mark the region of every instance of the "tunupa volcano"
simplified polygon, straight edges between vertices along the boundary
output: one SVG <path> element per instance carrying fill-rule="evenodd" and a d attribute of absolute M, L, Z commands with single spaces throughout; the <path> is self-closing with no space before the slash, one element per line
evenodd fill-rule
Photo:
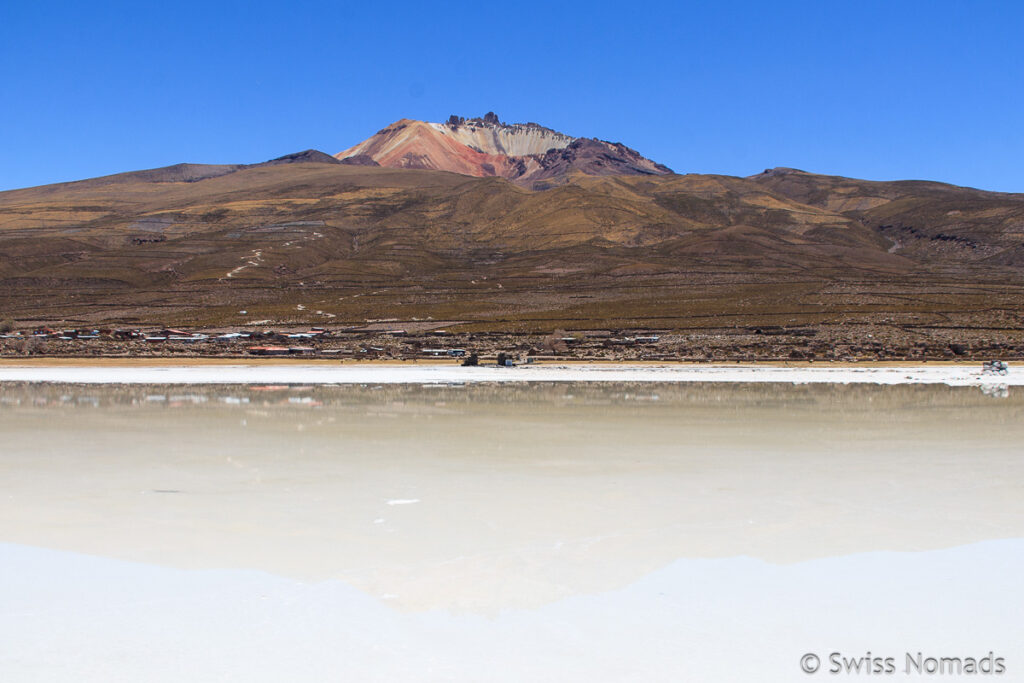
<path fill-rule="evenodd" d="M 671 170 L 646 158 L 622 144 L 593 139 L 574 138 L 533 123 L 503 124 L 492 111 L 482 118 L 466 119 L 453 115 L 444 123 L 430 123 L 406 119 L 395 122 L 368 139 L 336 155 L 338 159 L 351 163 L 363 163 L 398 168 L 441 170 L 479 177 L 498 176 L 507 178 L 522 186 L 541 190 L 565 181 L 573 171 L 589 175 L 668 175 Z"/>
<path fill-rule="evenodd" d="M 190 164 L 0 193 L 0 320 L 127 324 L 240 325 L 259 319 L 273 323 L 353 325 L 384 319 L 457 329 L 654 328 L 722 333 L 747 326 L 886 326 L 926 336 L 930 330 L 973 330 L 972 335 L 1019 335 L 1024 311 L 1024 197 L 921 181 L 873 182 L 779 168 L 747 177 L 677 174 L 621 144 L 571 137 L 536 124 L 505 124 L 492 115 L 434 123 L 402 119 L 336 156 L 309 150 L 258 164 L 208 165 Z"/>

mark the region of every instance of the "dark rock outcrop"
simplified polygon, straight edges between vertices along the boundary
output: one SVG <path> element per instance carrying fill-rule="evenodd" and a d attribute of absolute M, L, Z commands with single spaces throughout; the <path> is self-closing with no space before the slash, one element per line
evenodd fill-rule
<path fill-rule="evenodd" d="M 308 149 L 303 151 L 286 155 L 264 162 L 254 165 L 257 166 L 268 166 L 293 163 L 324 163 L 337 164 L 342 162 L 332 156 L 314 149 Z"/>

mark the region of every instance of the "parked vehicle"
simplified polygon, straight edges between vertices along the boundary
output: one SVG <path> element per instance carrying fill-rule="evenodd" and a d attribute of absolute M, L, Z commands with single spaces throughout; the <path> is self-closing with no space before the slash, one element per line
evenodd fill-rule
<path fill-rule="evenodd" d="M 997 360 L 983 362 L 983 373 L 987 374 L 1008 375 L 1008 365 L 1006 362 Z"/>

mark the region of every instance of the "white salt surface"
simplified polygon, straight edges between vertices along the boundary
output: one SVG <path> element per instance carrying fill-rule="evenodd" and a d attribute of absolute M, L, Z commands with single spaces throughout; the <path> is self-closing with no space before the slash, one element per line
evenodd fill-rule
<path fill-rule="evenodd" d="M 377 600 L 340 581 L 303 583 L 255 571 L 225 570 L 187 571 L 0 543 L 4 580 L 0 587 L 0 670 L 4 680 L 24 682 L 319 681 L 413 682 L 634 681 L 648 683 L 685 681 L 789 683 L 805 680 L 860 680 L 860 675 L 830 675 L 829 655 L 893 657 L 896 672 L 878 678 L 960 680 L 983 678 L 1020 682 L 1024 628 L 1010 586 L 1018 585 L 1022 541 L 996 541 L 929 553 L 869 553 L 776 567 L 752 558 L 676 561 L 619 590 L 568 598 L 532 610 L 506 609 L 489 616 L 445 611 L 411 612 L 392 609 L 386 595 Z M 938 657 L 1003 657 L 1008 672 L 1002 676 L 906 675 L 906 653 Z M 807 653 L 817 653 L 824 666 L 815 677 L 802 674 L 798 662 Z"/>
<path fill-rule="evenodd" d="M 941 384 L 956 386 L 1005 385 L 1024 386 L 1024 374 L 1014 368 L 1005 376 L 982 373 L 979 366 L 837 367 L 789 367 L 742 365 L 677 365 L 655 366 L 618 365 L 536 365 L 511 368 L 422 365 L 381 365 L 367 366 L 345 365 L 240 365 L 141 367 L 136 366 L 0 367 L 0 381 L 112 384 L 414 384 L 504 382 L 710 382 L 808 383 Z"/>
<path fill-rule="evenodd" d="M 829 655 L 894 657 L 894 679 L 1022 681 L 1024 526 L 1024 395 L 1016 388 L 794 384 L 560 385 L 432 384 L 326 388 L 307 381 L 287 388 L 0 384 L 0 683 L 181 681 L 594 682 L 780 682 L 861 679 L 830 673 Z M 907 676 L 903 669 L 907 652 L 933 657 L 1004 657 L 1004 676 Z M 461 371 L 453 367 L 351 368 L 379 375 Z M 481 369 L 472 374 L 531 378 L 537 368 Z M 818 654 L 824 669 L 810 677 L 798 668 L 805 653 Z M 303 367 L 234 368 L 239 372 L 340 370 Z"/>

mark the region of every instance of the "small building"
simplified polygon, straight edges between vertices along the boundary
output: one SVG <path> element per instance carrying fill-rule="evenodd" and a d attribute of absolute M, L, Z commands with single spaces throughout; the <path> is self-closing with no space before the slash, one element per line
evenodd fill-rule
<path fill-rule="evenodd" d="M 434 357 L 464 357 L 466 353 L 465 349 L 430 348 L 422 348 L 419 353 Z"/>

